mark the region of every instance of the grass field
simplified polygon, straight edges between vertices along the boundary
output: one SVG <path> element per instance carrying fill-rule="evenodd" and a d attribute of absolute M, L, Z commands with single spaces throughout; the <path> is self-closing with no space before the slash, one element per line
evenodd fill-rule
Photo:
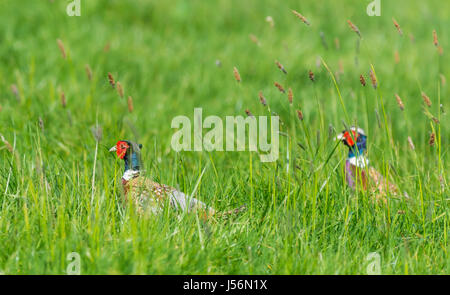
<path fill-rule="evenodd" d="M 380 254 L 381 274 L 450 274 L 449 215 L 449 99 L 450 1 L 382 1 L 381 16 L 369 17 L 365 10 L 370 1 L 280 1 L 260 0 L 176 1 L 112 0 L 82 1 L 81 17 L 68 17 L 65 10 L 69 1 L 0 1 L 0 183 L 0 274 L 66 274 L 69 253 L 77 252 L 81 259 L 81 274 L 367 274 L 369 252 Z M 203 107 L 203 116 L 245 116 L 246 108 L 254 115 L 269 115 L 268 107 L 281 118 L 280 157 L 275 163 L 262 163 L 255 152 L 176 152 L 171 149 L 172 119 L 180 114 L 193 118 L 194 107 Z M 204 223 L 197 215 L 166 211 L 163 215 L 139 215 L 125 204 L 120 180 L 124 165 L 107 150 L 121 138 L 141 142 L 146 175 L 190 194 L 198 182 L 195 196 L 222 211 L 247 204 L 249 210 L 235 218 Z M 348 149 L 332 140 L 347 125 L 362 126 L 368 135 L 368 155 L 371 165 L 388 177 L 408 196 L 389 197 L 387 204 L 373 202 L 369 193 L 349 189 L 345 183 L 344 164 Z M 108 72 L 124 87 L 124 99 L 108 83 Z M 274 81 L 293 91 L 293 104 L 274 85 Z M 304 15 L 311 23 L 309 27 L 292 13 L 292 8 Z M 376 72 L 378 87 L 373 89 L 368 72 Z M 359 28 L 362 39 L 347 24 L 348 19 Z M 262 106 L 257 95 L 261 90 L 269 106 Z M 236 83 L 232 68 L 237 68 L 243 81 Z M 276 59 L 287 69 L 286 75 L 276 67 Z M 432 106 L 425 105 L 421 93 L 428 95 Z M 403 100 L 404 110 L 399 109 L 395 93 Z M 433 29 L 437 35 L 440 49 L 433 44 Z M 392 17 L 401 25 L 402 36 L 392 22 Z M 133 99 L 133 112 L 129 111 L 127 96 Z M 364 75 L 368 85 L 360 85 L 360 74 Z M 298 120 L 296 110 L 302 110 L 304 121 Z M 436 135 L 433 146 L 429 143 L 432 132 Z M 309 80 L 309 71 L 314 72 L 315 82 Z M 415 150 L 407 143 L 410 136 Z M 85 67 L 91 68 L 90 80 Z M 96 125 L 101 131 L 94 136 Z"/>

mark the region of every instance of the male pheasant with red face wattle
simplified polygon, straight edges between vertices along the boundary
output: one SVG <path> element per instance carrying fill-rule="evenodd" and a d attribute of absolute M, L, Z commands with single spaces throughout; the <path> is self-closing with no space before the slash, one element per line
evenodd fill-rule
<path fill-rule="evenodd" d="M 349 149 L 348 156 L 346 162 L 345 172 L 347 184 L 354 189 L 358 180 L 359 187 L 374 193 L 376 199 L 385 202 L 388 191 L 393 195 L 398 195 L 398 190 L 396 186 L 390 183 L 374 168 L 369 165 L 369 161 L 366 156 L 366 145 L 367 137 L 363 129 L 355 127 L 351 127 L 350 130 L 345 130 L 340 134 L 338 135 L 336 139 L 341 140 Z"/>
<path fill-rule="evenodd" d="M 122 183 L 126 201 L 130 201 L 134 202 L 139 212 L 142 213 L 148 210 L 153 213 L 158 213 L 162 211 L 165 204 L 169 204 L 173 209 L 191 212 L 196 211 L 201 212 L 205 219 L 214 216 L 225 216 L 238 213 L 246 209 L 244 205 L 237 209 L 225 212 L 218 212 L 204 203 L 194 198 L 190 197 L 174 188 L 166 185 L 155 182 L 141 175 L 141 151 L 142 145 L 126 140 L 121 140 L 108 151 L 112 152 L 116 152 L 117 156 L 125 162 L 125 170 L 122 179 Z"/>

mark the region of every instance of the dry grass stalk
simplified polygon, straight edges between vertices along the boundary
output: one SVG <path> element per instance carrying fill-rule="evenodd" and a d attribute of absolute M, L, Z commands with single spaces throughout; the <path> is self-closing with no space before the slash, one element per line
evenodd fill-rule
<path fill-rule="evenodd" d="M 407 138 L 409 146 L 411 150 L 415 150 L 415 147 L 411 137 L 409 135 L 408 138 Z"/>
<path fill-rule="evenodd" d="M 261 90 L 259 93 L 259 98 L 262 105 L 265 106 L 267 105 L 267 102 L 264 96 L 263 95 L 262 91 Z"/>
<path fill-rule="evenodd" d="M 363 84 L 361 85 L 365 87 L 366 86 L 366 82 L 364 77 L 361 73 L 360 78 L 360 83 Z"/>
<path fill-rule="evenodd" d="M 57 43 L 60 50 L 62 54 L 63 59 L 66 59 L 66 52 L 63 42 L 59 39 L 57 39 Z"/>
<path fill-rule="evenodd" d="M 85 67 L 86 73 L 89 80 L 92 80 L 92 71 L 90 66 L 88 65 L 90 64 L 86 64 Z"/>
<path fill-rule="evenodd" d="M 400 26 L 397 21 L 393 18 L 392 19 L 394 24 L 397 29 L 399 34 L 402 35 L 403 35 L 403 33 L 400 27 Z"/>
<path fill-rule="evenodd" d="M 302 22 L 309 26 L 310 24 L 308 20 L 302 15 L 298 12 L 294 10 L 292 10 L 293 14 L 299 18 L 301 21 L 302 19 Z"/>
<path fill-rule="evenodd" d="M 303 121 L 304 117 L 303 118 L 303 114 L 301 110 L 297 110 L 297 115 L 299 119 L 299 120 Z"/>
<path fill-rule="evenodd" d="M 373 88 L 376 89 L 377 89 L 377 80 L 375 75 L 373 71 L 371 69 L 369 73 L 369 74 L 372 84 Z"/>
<path fill-rule="evenodd" d="M 436 47 L 440 46 L 439 45 L 438 39 L 437 35 L 436 30 L 433 30 L 433 42 Z"/>
<path fill-rule="evenodd" d="M 129 96 L 128 99 L 127 104 L 128 102 L 128 110 L 131 114 L 132 113 L 134 109 L 133 104 L 133 100 L 131 96 Z"/>
<path fill-rule="evenodd" d="M 310 69 L 308 75 L 309 75 L 309 79 L 313 82 L 315 81 L 315 75 L 314 74 Z"/>
<path fill-rule="evenodd" d="M 63 108 L 65 108 L 67 104 L 65 94 L 64 92 L 61 92 L 61 103 Z"/>
<path fill-rule="evenodd" d="M 236 67 L 233 68 L 234 76 L 237 82 L 241 82 L 241 77 Z"/>
<path fill-rule="evenodd" d="M 287 72 L 284 67 L 279 61 L 275 61 L 276 64 L 279 69 L 285 74 L 287 74 Z"/>
<path fill-rule="evenodd" d="M 115 87 L 115 82 L 114 78 L 111 73 L 108 73 L 108 79 L 110 84 L 114 89 Z"/>
<path fill-rule="evenodd" d="M 404 105 L 399 95 L 397 94 L 395 94 L 395 97 L 399 107 L 403 112 L 404 109 Z"/>
<path fill-rule="evenodd" d="M 430 135 L 429 144 L 431 147 L 434 146 L 436 137 L 434 132 L 433 131 Z"/>
<path fill-rule="evenodd" d="M 349 20 L 347 20 L 348 23 L 351 29 L 361 38 L 361 34 L 358 28 L 359 27 L 357 27 Z"/>
<path fill-rule="evenodd" d="M 432 105 L 430 98 L 423 92 L 421 93 L 423 100 L 428 107 L 431 107 L 431 103 Z"/>
<path fill-rule="evenodd" d="M 291 88 L 289 88 L 288 91 L 288 99 L 290 104 L 292 105 L 293 101 L 293 92 Z"/>
<path fill-rule="evenodd" d="M 116 88 L 118 93 L 121 98 L 125 97 L 124 96 L 124 93 L 123 88 L 120 82 L 117 82 L 116 84 Z"/>

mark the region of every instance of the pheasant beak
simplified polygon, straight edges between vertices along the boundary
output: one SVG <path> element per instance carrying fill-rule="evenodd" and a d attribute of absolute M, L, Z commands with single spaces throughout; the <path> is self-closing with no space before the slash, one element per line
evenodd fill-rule
<path fill-rule="evenodd" d="M 344 137 L 343 133 L 340 134 L 334 138 L 335 141 L 339 141 L 337 140 L 341 141 L 345 138 Z"/>
<path fill-rule="evenodd" d="M 117 147 L 115 146 L 114 146 L 108 150 L 110 151 L 108 152 L 116 152 L 117 151 Z"/>

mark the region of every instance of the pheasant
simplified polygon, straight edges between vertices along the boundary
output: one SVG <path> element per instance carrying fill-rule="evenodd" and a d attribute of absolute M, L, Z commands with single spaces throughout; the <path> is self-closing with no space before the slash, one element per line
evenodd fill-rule
<path fill-rule="evenodd" d="M 341 140 L 349 149 L 348 156 L 346 161 L 345 172 L 347 184 L 353 189 L 356 187 L 356 181 L 359 181 L 362 188 L 374 194 L 377 201 L 382 201 L 386 203 L 386 198 L 388 191 L 394 195 L 398 195 L 398 190 L 396 186 L 390 183 L 374 168 L 369 165 L 369 161 L 366 156 L 366 145 L 367 137 L 363 129 L 356 127 L 351 127 L 349 131 L 345 130 L 335 138 Z"/>
<path fill-rule="evenodd" d="M 176 189 L 167 185 L 155 182 L 141 175 L 141 153 L 142 145 L 126 140 L 121 140 L 108 151 L 117 153 L 117 157 L 123 160 L 125 165 L 125 170 L 122 179 L 122 183 L 124 191 L 125 199 L 134 202 L 139 213 L 143 213 L 147 210 L 155 214 L 162 212 L 165 204 L 169 204 L 172 209 L 193 212 L 197 211 L 201 212 L 204 219 L 208 219 L 214 216 L 226 216 L 239 213 L 245 210 L 246 206 L 244 205 L 236 209 L 224 212 L 218 212 L 213 208 L 208 206 L 197 199 L 190 197 Z"/>

